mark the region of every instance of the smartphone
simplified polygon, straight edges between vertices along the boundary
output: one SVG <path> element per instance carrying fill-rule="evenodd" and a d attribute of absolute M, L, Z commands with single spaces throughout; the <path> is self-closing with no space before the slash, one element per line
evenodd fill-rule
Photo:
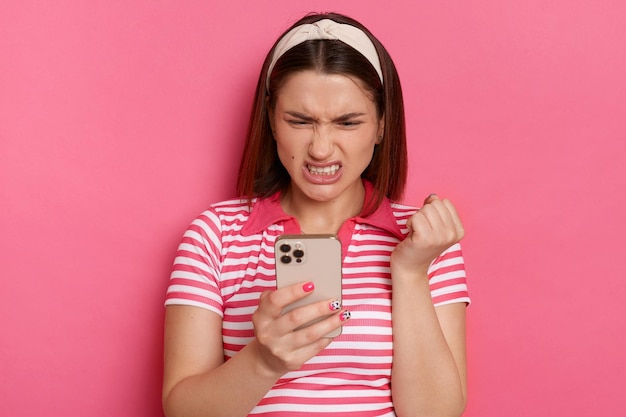
<path fill-rule="evenodd" d="M 314 282 L 315 288 L 312 294 L 285 307 L 284 312 L 321 300 L 333 300 L 342 301 L 342 256 L 341 243 L 336 235 L 314 234 L 316 235 L 280 235 L 275 242 L 275 257 L 277 288 L 281 288 L 293 284 L 303 282 Z M 341 334 L 341 327 L 329 333 L 326 337 L 335 337 Z M 300 327 L 305 327 L 325 318 L 322 317 Z M 329 309 L 329 315 L 333 313 Z"/>

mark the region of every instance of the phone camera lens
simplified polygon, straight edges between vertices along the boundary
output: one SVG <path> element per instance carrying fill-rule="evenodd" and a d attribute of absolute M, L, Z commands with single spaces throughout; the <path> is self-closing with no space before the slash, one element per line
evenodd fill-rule
<path fill-rule="evenodd" d="M 281 262 L 285 264 L 289 264 L 291 262 L 292 258 L 288 255 L 284 255 L 280 257 L 281 261 Z"/>
<path fill-rule="evenodd" d="M 293 251 L 293 255 L 298 259 L 303 257 L 304 255 L 304 251 L 300 249 L 297 249 Z"/>
<path fill-rule="evenodd" d="M 280 250 L 285 253 L 287 253 L 291 250 L 291 246 L 288 244 L 284 244 L 280 245 Z"/>

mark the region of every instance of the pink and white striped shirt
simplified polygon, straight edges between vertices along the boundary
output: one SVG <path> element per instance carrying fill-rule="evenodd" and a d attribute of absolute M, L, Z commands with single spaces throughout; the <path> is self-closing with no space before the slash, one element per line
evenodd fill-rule
<path fill-rule="evenodd" d="M 392 350 L 390 254 L 394 248 L 407 234 L 406 221 L 417 209 L 385 200 L 371 216 L 352 218 L 345 222 L 338 234 L 343 246 L 343 306 L 351 312 L 351 318 L 343 327 L 343 331 L 328 347 L 297 370 L 284 375 L 249 414 L 256 416 L 395 416 L 390 390 Z M 166 305 L 182 304 L 209 309 L 223 318 L 223 343 L 225 360 L 231 358 L 254 338 L 251 316 L 256 309 L 260 292 L 276 288 L 274 264 L 274 243 L 278 235 L 300 233 L 298 222 L 281 209 L 278 194 L 270 198 L 255 201 L 251 210 L 244 200 L 230 200 L 213 205 L 194 220 L 184 235 L 175 260 L 166 299 Z M 432 300 L 435 306 L 459 302 L 469 303 L 463 257 L 460 245 L 456 244 L 444 252 L 432 263 L 429 272 Z M 372 192 L 372 185 L 366 182 L 366 199 Z"/>

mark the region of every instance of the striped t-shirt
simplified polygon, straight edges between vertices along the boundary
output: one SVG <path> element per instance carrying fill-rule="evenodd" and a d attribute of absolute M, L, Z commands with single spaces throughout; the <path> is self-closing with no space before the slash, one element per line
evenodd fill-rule
<path fill-rule="evenodd" d="M 285 374 L 249 414 L 256 416 L 395 416 L 390 390 L 392 353 L 391 296 L 390 256 L 393 249 L 407 234 L 406 221 L 417 209 L 386 200 L 371 216 L 353 218 L 345 222 L 338 234 L 343 246 L 342 305 L 351 312 L 351 319 L 344 324 L 342 332 L 328 347 L 297 370 Z M 276 288 L 274 254 L 274 243 L 278 235 L 300 233 L 298 222 L 281 209 L 278 194 L 273 197 L 255 201 L 251 210 L 245 200 L 230 200 L 213 205 L 194 220 L 184 235 L 177 253 L 166 298 L 166 305 L 184 304 L 208 309 L 223 317 L 223 342 L 225 360 L 231 358 L 254 338 L 251 314 L 256 310 L 259 296 L 263 291 Z M 469 303 L 463 257 L 460 245 L 456 243 L 432 263 L 429 272 L 432 299 L 435 306 L 458 302 Z M 366 183 L 366 197 L 372 193 L 371 185 Z"/>

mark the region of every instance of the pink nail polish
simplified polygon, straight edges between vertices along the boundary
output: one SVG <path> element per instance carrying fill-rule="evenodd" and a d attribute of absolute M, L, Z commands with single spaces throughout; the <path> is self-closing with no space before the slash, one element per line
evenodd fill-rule
<path fill-rule="evenodd" d="M 336 311 L 340 309 L 341 308 L 341 304 L 339 301 L 335 300 L 330 303 L 329 302 L 329 307 L 331 311 Z"/>
<path fill-rule="evenodd" d="M 310 292 L 314 290 L 314 284 L 312 282 L 308 282 L 304 284 L 303 287 L 302 287 L 305 292 Z"/>
<path fill-rule="evenodd" d="M 346 310 L 344 310 L 340 315 L 340 320 L 342 321 L 346 321 L 351 318 L 351 314 L 350 311 Z"/>

